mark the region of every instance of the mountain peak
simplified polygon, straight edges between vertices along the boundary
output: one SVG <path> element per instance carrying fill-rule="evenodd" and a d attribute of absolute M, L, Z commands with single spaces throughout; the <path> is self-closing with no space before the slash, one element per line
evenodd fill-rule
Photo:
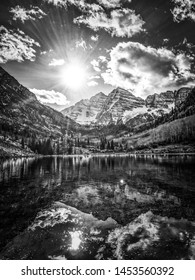
<path fill-rule="evenodd" d="M 96 121 L 96 117 L 100 112 L 102 109 L 107 98 L 107 97 L 104 93 L 100 92 L 98 93 L 90 98 L 91 99 L 85 99 L 78 102 L 74 105 L 68 108 L 66 108 L 61 112 L 65 115 L 68 116 L 72 119 L 81 124 L 88 124 L 93 123 Z"/>
<path fill-rule="evenodd" d="M 97 117 L 97 122 L 101 124 L 106 125 L 112 122 L 112 123 L 116 123 L 123 118 L 125 112 L 130 111 L 131 111 L 136 108 L 142 107 L 145 104 L 143 99 L 140 98 L 135 96 L 130 92 L 120 87 L 118 87 L 112 91 L 108 96 L 102 111 L 101 112 Z"/>
<path fill-rule="evenodd" d="M 104 99 L 108 97 L 102 92 L 100 92 L 90 98 L 91 103 L 92 102 L 96 101 L 100 99 L 101 101 L 102 97 Z"/>
<path fill-rule="evenodd" d="M 134 96 L 132 92 L 128 90 L 124 89 L 120 87 L 118 87 L 114 89 L 110 94 L 116 94 L 122 96 L 123 95 Z"/>

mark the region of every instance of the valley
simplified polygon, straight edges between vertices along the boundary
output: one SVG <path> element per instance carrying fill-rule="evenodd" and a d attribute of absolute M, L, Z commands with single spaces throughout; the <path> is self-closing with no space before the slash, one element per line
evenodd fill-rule
<path fill-rule="evenodd" d="M 97 94 L 89 99 L 79 101 L 74 105 L 60 112 L 42 104 L 38 101 L 35 95 L 26 88 L 20 84 L 2 68 L 0 68 L 0 157 L 14 157 L 42 155 L 66 155 L 98 153 L 191 153 L 195 153 L 195 148 L 194 144 L 195 136 L 195 88 L 182 88 L 177 91 L 169 91 L 162 93 L 147 96 L 145 100 L 134 95 L 130 92 L 121 88 L 114 89 L 108 96 L 101 92 Z"/>

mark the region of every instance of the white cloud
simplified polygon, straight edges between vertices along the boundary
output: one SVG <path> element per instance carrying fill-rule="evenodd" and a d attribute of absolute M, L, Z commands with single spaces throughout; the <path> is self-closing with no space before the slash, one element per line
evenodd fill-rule
<path fill-rule="evenodd" d="M 145 31 L 143 27 L 144 23 L 145 23 L 142 19 L 140 15 L 136 15 L 134 10 L 126 8 L 122 8 L 122 4 L 125 2 L 131 2 L 131 0 L 124 0 L 126 1 L 118 0 L 100 0 L 96 1 L 100 4 L 93 3 L 89 4 L 87 0 L 44 0 L 47 2 L 57 6 L 67 8 L 68 5 L 74 5 L 82 11 L 82 15 L 73 19 L 74 23 L 79 24 L 85 24 L 90 28 L 96 31 L 100 29 L 103 29 L 108 32 L 113 36 L 122 37 L 126 37 L 130 38 L 135 34 Z M 109 16 L 105 11 L 105 8 L 111 9 Z M 96 41 L 98 38 L 92 35 L 91 40 Z"/>
<path fill-rule="evenodd" d="M 98 41 L 99 37 L 98 35 L 92 35 L 91 38 L 91 40 L 95 42 Z"/>
<path fill-rule="evenodd" d="M 105 7 L 106 8 L 114 8 L 121 7 L 122 3 L 126 2 L 130 2 L 129 3 L 133 0 L 97 0 L 99 4 Z"/>
<path fill-rule="evenodd" d="M 66 97 L 66 96 L 59 92 L 57 92 L 53 90 L 43 90 L 32 88 L 34 89 L 28 89 L 35 94 L 38 100 L 42 103 L 54 104 L 61 105 L 65 105 L 69 104 L 69 102 Z"/>
<path fill-rule="evenodd" d="M 143 28 L 144 22 L 139 15 L 136 15 L 134 11 L 130 9 L 126 8 L 122 8 L 120 9 L 112 10 L 109 17 L 104 11 L 96 11 L 90 10 L 79 17 L 75 18 L 74 22 L 78 24 L 84 24 L 88 26 L 90 28 L 96 31 L 100 29 L 103 29 L 108 32 L 113 36 L 122 37 L 126 37 L 130 38 L 135 34 L 145 30 Z"/>
<path fill-rule="evenodd" d="M 104 56 L 99 56 L 97 60 L 95 59 L 94 58 L 91 62 L 91 64 L 96 72 L 100 72 L 106 69 L 108 61 L 106 57 Z"/>
<path fill-rule="evenodd" d="M 66 6 L 69 1 L 70 0 L 44 0 L 45 2 L 50 3 L 56 6 Z"/>
<path fill-rule="evenodd" d="M 84 49 L 85 51 L 87 49 L 87 45 L 84 39 L 82 38 L 76 42 L 76 48 L 80 48 L 79 47 Z"/>
<path fill-rule="evenodd" d="M 86 84 L 90 87 L 94 87 L 98 85 L 98 82 L 94 81 L 91 81 Z"/>
<path fill-rule="evenodd" d="M 165 38 L 163 39 L 163 43 L 168 43 L 170 40 L 171 39 Z"/>
<path fill-rule="evenodd" d="M 47 53 L 47 51 L 41 51 L 40 54 L 42 55 L 46 55 Z"/>
<path fill-rule="evenodd" d="M 179 86 L 188 84 L 191 80 L 195 78 L 195 75 L 191 73 L 191 63 L 190 58 L 181 53 L 176 55 L 171 51 L 165 48 L 157 49 L 150 47 L 146 47 L 139 43 L 127 42 L 129 43 L 120 43 L 111 51 L 107 69 L 102 75 L 102 77 L 106 83 L 115 86 L 119 86 L 128 89 L 134 90 L 136 95 L 143 96 L 171 88 L 175 88 Z"/>
<path fill-rule="evenodd" d="M 15 7 L 10 9 L 10 11 L 13 15 L 13 20 L 20 20 L 24 23 L 27 20 L 35 20 L 36 18 L 40 19 L 44 17 L 43 16 L 47 15 L 38 7 L 32 7 L 32 8 L 28 10 L 18 5 Z"/>
<path fill-rule="evenodd" d="M 121 2 L 123 1 L 120 0 L 98 0 L 98 3 L 107 8 L 114 8 L 119 7 L 121 6 Z"/>
<path fill-rule="evenodd" d="M 52 60 L 49 64 L 49 66 L 53 66 L 54 67 L 64 65 L 65 62 L 64 59 L 52 59 Z"/>
<path fill-rule="evenodd" d="M 0 63 L 6 63 L 7 61 L 14 60 L 21 62 L 25 59 L 32 61 L 36 60 L 35 59 L 36 49 L 35 51 L 34 47 L 38 47 L 40 46 L 38 42 L 37 42 L 33 39 L 25 34 L 25 33 L 18 29 L 13 31 L 14 30 L 9 30 L 3 26 L 1 26 L 0 29 Z"/>
<path fill-rule="evenodd" d="M 43 0 L 46 2 L 52 4 L 56 6 L 63 7 L 67 8 L 68 3 L 70 5 L 74 5 L 80 9 L 89 9 L 89 7 L 92 9 L 97 9 L 99 5 L 95 4 L 89 4 L 84 0 Z"/>
<path fill-rule="evenodd" d="M 99 66 L 99 62 L 97 60 L 93 59 L 91 62 L 91 64 L 96 72 L 101 72 L 101 70 Z"/>
<path fill-rule="evenodd" d="M 97 79 L 100 79 L 100 76 L 96 75 L 95 76 L 91 76 L 90 75 L 89 80 Z"/>
<path fill-rule="evenodd" d="M 183 21 L 186 19 L 192 19 L 190 20 L 195 21 L 195 0 L 171 0 L 175 5 L 174 9 L 171 11 L 173 15 L 174 21 L 178 22 Z"/>
<path fill-rule="evenodd" d="M 54 50 L 50 49 L 47 51 L 41 51 L 40 54 L 43 55 L 50 55 L 53 51 Z"/>

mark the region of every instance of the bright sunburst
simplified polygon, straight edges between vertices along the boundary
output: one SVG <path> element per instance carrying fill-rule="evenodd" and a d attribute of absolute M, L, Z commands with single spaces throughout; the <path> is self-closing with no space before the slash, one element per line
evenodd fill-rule
<path fill-rule="evenodd" d="M 86 70 L 84 66 L 81 63 L 77 62 L 72 62 L 68 64 L 61 70 L 61 79 L 63 83 L 64 84 L 69 88 L 75 90 L 79 89 L 81 87 L 85 84 L 87 76 Z"/>

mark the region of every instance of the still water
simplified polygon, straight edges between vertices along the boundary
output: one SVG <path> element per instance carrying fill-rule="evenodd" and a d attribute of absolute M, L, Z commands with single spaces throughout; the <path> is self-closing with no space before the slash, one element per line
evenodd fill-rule
<path fill-rule="evenodd" d="M 60 157 L 13 159 L 0 162 L 0 259 L 195 259 L 195 156 L 148 157 L 144 156 L 90 156 L 88 157 Z"/>

